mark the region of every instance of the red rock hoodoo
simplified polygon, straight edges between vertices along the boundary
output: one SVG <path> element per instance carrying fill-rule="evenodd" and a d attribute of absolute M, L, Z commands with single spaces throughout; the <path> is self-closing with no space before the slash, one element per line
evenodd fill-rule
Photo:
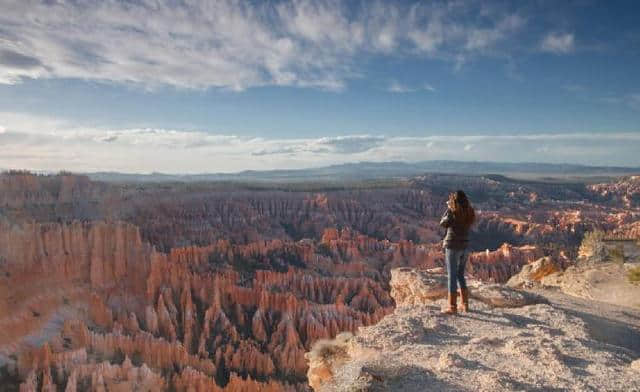
<path fill-rule="evenodd" d="M 133 390 L 222 391 L 307 391 L 305 353 L 315 341 L 378 322 L 394 308 L 389 292 L 390 269 L 402 267 L 430 268 L 444 266 L 438 223 L 446 195 L 441 189 L 464 187 L 472 195 L 485 195 L 477 205 L 478 223 L 474 230 L 468 273 L 480 280 L 504 283 L 524 265 L 545 256 L 568 260 L 555 244 L 576 248 L 583 233 L 595 227 L 611 231 L 615 226 L 627 233 L 637 233 L 638 212 L 618 197 L 606 196 L 623 192 L 605 190 L 604 185 L 564 190 L 551 187 L 506 183 L 482 177 L 423 176 L 400 187 L 311 192 L 257 191 L 213 184 L 132 186 L 94 182 L 81 175 L 38 176 L 22 173 L 0 175 L 0 366 L 6 366 L 7 382 L 20 383 L 20 391 Z M 575 200 L 559 207 L 557 199 Z"/>

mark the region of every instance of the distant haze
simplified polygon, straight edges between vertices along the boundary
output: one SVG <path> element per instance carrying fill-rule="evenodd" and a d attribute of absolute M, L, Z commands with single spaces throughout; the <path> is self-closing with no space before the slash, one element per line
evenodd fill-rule
<path fill-rule="evenodd" d="M 426 161 L 417 163 L 387 162 L 382 163 L 366 162 L 330 166 L 312 169 L 286 170 L 245 171 L 234 173 L 206 173 L 187 175 L 158 173 L 140 174 L 109 172 L 86 173 L 94 180 L 112 182 L 175 182 L 222 181 L 247 183 L 258 182 L 278 183 L 311 182 L 336 183 L 397 178 L 408 178 L 428 174 L 493 175 L 508 175 L 512 177 L 523 179 L 561 181 L 572 181 L 599 180 L 605 177 L 633 175 L 640 174 L 640 168 L 591 166 L 535 163 L 462 162 L 449 161 Z"/>

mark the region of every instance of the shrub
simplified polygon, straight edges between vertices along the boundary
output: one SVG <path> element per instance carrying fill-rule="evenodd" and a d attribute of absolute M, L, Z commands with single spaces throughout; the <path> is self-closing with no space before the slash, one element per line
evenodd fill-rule
<path fill-rule="evenodd" d="M 320 243 L 316 248 L 316 253 L 321 255 L 327 257 L 331 258 L 333 255 L 331 249 L 328 245 L 324 243 Z"/>
<path fill-rule="evenodd" d="M 144 363 L 142 355 L 143 354 L 139 351 L 137 350 L 133 352 L 130 359 L 133 365 L 137 367 L 140 367 Z"/>
<path fill-rule="evenodd" d="M 584 258 L 591 259 L 598 259 L 603 260 L 607 257 L 607 253 L 608 253 L 604 244 L 604 239 L 605 235 L 603 231 L 596 230 L 591 232 L 587 232 L 584 236 L 581 244 L 579 250 L 579 256 Z"/>
<path fill-rule="evenodd" d="M 226 261 L 224 258 L 224 256 L 215 252 L 213 252 L 209 254 L 208 259 L 208 264 L 213 267 L 214 266 L 219 266 L 223 265 Z"/>
<path fill-rule="evenodd" d="M 640 284 L 640 266 L 639 266 L 629 270 L 628 277 L 629 281 L 632 283 L 636 284 Z"/>
<path fill-rule="evenodd" d="M 126 357 L 125 353 L 120 349 L 116 349 L 116 350 L 111 358 L 110 363 L 113 364 L 117 364 L 119 365 L 123 363 Z"/>

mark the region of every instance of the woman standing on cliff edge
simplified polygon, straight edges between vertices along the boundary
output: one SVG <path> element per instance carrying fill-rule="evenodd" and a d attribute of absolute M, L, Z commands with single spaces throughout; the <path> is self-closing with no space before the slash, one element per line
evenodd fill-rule
<path fill-rule="evenodd" d="M 465 313 L 469 310 L 468 299 L 468 291 L 464 275 L 468 254 L 469 230 L 475 219 L 475 213 L 466 195 L 461 189 L 450 194 L 447 203 L 447 209 L 439 224 L 446 229 L 446 234 L 443 241 L 443 246 L 445 250 L 445 258 L 448 276 L 448 301 L 449 307 L 442 313 L 451 314 L 457 314 L 457 286 L 459 283 L 462 309 Z"/>

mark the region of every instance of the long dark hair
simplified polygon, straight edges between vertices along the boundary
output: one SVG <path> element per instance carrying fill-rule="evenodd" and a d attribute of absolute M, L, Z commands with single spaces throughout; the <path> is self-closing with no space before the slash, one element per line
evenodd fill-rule
<path fill-rule="evenodd" d="M 462 223 L 466 228 L 470 227 L 474 223 L 475 219 L 475 213 L 473 208 L 465 193 L 461 190 L 457 190 L 449 195 L 449 203 L 454 215 L 456 220 Z"/>

